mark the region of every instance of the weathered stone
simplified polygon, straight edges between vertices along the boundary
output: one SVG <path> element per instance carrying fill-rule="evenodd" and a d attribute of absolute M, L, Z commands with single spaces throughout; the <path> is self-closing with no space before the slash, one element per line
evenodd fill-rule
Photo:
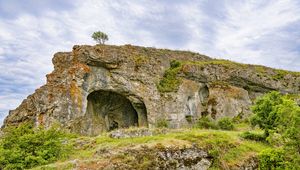
<path fill-rule="evenodd" d="M 116 153 L 112 153 L 106 150 L 100 150 L 96 151 L 97 155 L 111 160 L 112 163 L 105 165 L 98 169 L 158 169 L 163 169 L 186 170 L 207 170 L 211 166 L 212 158 L 207 152 L 198 148 L 194 146 L 185 148 L 180 148 L 176 146 L 162 147 L 156 146 L 152 147 L 144 146 L 139 146 L 141 147 L 136 147 L 132 149 L 121 150 L 120 152 Z M 117 155 L 124 155 L 134 158 L 133 160 L 121 161 L 113 161 L 117 159 L 112 159 Z M 142 164 L 143 161 L 147 160 L 147 164 L 143 165 L 145 166 L 135 164 L 138 162 Z M 98 163 L 103 164 L 104 163 Z"/>
<path fill-rule="evenodd" d="M 54 124 L 58 124 L 71 131 L 87 135 L 95 135 L 115 128 L 135 126 L 153 127 L 159 119 L 168 120 L 171 128 L 189 127 L 199 118 L 206 115 L 216 119 L 226 116 L 231 117 L 239 116 L 246 117 L 250 114 L 249 107 L 255 98 L 271 90 L 276 90 L 286 93 L 298 94 L 300 90 L 300 74 L 260 66 L 244 65 L 211 59 L 206 56 L 190 52 L 138 47 L 129 45 L 121 46 L 95 45 L 97 46 L 73 46 L 73 52 L 60 52 L 55 54 L 53 60 L 54 68 L 53 72 L 47 75 L 47 83 L 25 99 L 17 109 L 11 111 L 5 120 L 3 127 L 27 121 L 34 121 L 37 126 L 49 127 Z M 158 89 L 158 85 L 163 78 L 173 60 L 183 61 L 182 65 L 176 69 L 172 76 L 176 76 L 176 83 L 179 83 L 178 89 L 168 92 L 163 92 Z"/>
<path fill-rule="evenodd" d="M 249 109 L 249 105 L 251 105 L 251 101 L 248 94 L 248 91 L 245 90 L 241 88 L 229 85 L 227 86 L 215 86 L 210 88 L 210 93 L 209 95 L 207 107 L 208 107 L 207 111 L 208 115 L 212 117 L 214 119 L 218 119 L 224 117 L 234 117 L 238 116 L 243 117 L 247 117 L 250 113 Z"/>
<path fill-rule="evenodd" d="M 162 150 L 157 153 L 157 158 L 161 164 L 159 165 L 159 169 L 168 169 L 189 170 L 205 170 L 209 168 L 211 164 L 210 158 L 211 160 L 211 158 L 208 154 L 208 153 L 196 147 L 193 147 L 189 148 L 180 149 L 174 148 L 168 148 L 160 149 Z"/>
<path fill-rule="evenodd" d="M 162 134 L 166 134 L 168 131 L 168 129 L 164 128 L 155 128 L 151 129 L 147 128 L 131 128 L 129 129 L 118 129 L 113 131 L 109 133 L 109 136 L 112 138 L 130 138 L 137 137 L 150 136 Z"/>

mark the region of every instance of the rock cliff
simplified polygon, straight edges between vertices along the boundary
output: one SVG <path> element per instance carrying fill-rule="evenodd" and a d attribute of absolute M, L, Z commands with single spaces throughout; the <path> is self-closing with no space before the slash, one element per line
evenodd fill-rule
<path fill-rule="evenodd" d="M 96 135 L 104 131 L 108 131 L 113 129 L 134 126 L 145 126 L 153 127 L 159 119 L 168 121 L 171 128 L 188 127 L 202 116 L 209 116 L 214 119 L 226 116 L 243 118 L 249 116 L 250 112 L 249 107 L 257 96 L 272 90 L 282 91 L 282 93 L 299 94 L 300 90 L 300 73 L 274 69 L 262 66 L 241 64 L 224 60 L 216 60 L 200 54 L 184 51 L 173 51 L 165 49 L 146 48 L 128 45 L 120 46 L 99 45 L 93 46 L 84 45 L 80 46 L 76 45 L 71 52 L 58 52 L 53 56 L 54 71 L 47 75 L 47 83 L 25 99 L 18 108 L 9 112 L 3 126 L 11 125 L 26 121 L 34 121 L 37 126 L 41 125 L 48 127 L 54 124 L 58 124 L 74 132 L 87 135 Z"/>

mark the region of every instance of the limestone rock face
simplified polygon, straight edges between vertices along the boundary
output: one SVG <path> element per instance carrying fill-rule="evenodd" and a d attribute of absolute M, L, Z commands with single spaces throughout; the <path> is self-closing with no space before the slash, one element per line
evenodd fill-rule
<path fill-rule="evenodd" d="M 207 110 L 209 115 L 214 119 L 218 119 L 222 117 L 233 117 L 241 115 L 243 116 L 247 116 L 250 114 L 249 107 L 252 103 L 249 97 L 248 92 L 248 91 L 242 88 L 237 87 L 233 86 L 220 86 L 218 87 L 212 87 L 210 93 L 208 101 L 208 108 Z"/>
<path fill-rule="evenodd" d="M 277 70 L 261 66 L 245 65 L 222 60 L 215 60 L 199 54 L 190 52 L 138 47 L 129 45 L 121 46 L 95 45 L 97 46 L 84 46 L 74 46 L 72 52 L 60 52 L 55 54 L 53 60 L 54 68 L 53 72 L 47 75 L 47 83 L 25 99 L 17 109 L 11 111 L 5 120 L 3 126 L 11 125 L 26 121 L 34 121 L 37 126 L 49 127 L 54 124 L 59 124 L 69 130 L 81 134 L 94 135 L 117 128 L 135 126 L 154 126 L 158 120 L 163 119 L 169 121 L 170 127 L 175 128 L 189 126 L 202 116 L 211 116 L 214 120 L 225 116 L 232 117 L 238 116 L 247 117 L 250 113 L 249 107 L 255 98 L 271 90 L 277 90 L 284 93 L 299 94 L 300 88 L 300 73 Z M 163 81 L 169 83 L 169 76 L 173 70 L 170 65 L 172 60 L 181 61 L 180 65 L 176 66 L 176 73 L 172 72 L 176 79 L 175 88 L 169 91 L 159 90 L 158 86 Z"/>

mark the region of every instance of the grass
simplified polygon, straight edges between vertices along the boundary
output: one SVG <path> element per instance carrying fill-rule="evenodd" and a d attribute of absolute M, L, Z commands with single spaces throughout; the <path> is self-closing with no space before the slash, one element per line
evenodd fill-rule
<path fill-rule="evenodd" d="M 165 72 L 162 78 L 157 86 L 158 90 L 161 92 L 173 92 L 178 90 L 179 86 L 181 83 L 181 79 L 177 76 L 180 71 L 181 71 L 182 67 L 181 63 L 177 61 L 172 61 L 176 63 L 177 64 L 172 64 L 172 62 L 170 63 L 171 67 L 165 71 Z"/>
<path fill-rule="evenodd" d="M 141 146 L 147 146 L 149 147 L 158 146 L 184 147 L 191 147 L 192 145 L 196 145 L 204 150 L 208 151 L 210 155 L 214 156 L 212 169 L 227 166 L 232 168 L 251 156 L 255 156 L 262 150 L 270 146 L 265 143 L 247 140 L 240 137 L 241 131 L 204 130 L 198 129 L 181 129 L 179 130 L 170 130 L 170 132 L 165 134 L 160 134 L 152 136 L 137 137 L 131 138 L 119 138 L 121 139 L 110 138 L 108 134 L 103 134 L 96 137 L 79 137 L 71 141 L 75 147 L 75 148 L 68 160 L 61 160 L 53 164 L 35 168 L 35 170 L 62 169 L 72 169 L 75 160 L 82 162 L 93 164 L 94 160 L 108 162 L 101 155 L 97 154 L 100 150 L 104 152 L 108 150 L 116 155 L 111 161 L 125 162 L 132 163 L 131 156 L 126 154 L 122 153 L 125 149 L 134 148 Z M 151 163 L 151 159 L 150 157 L 145 160 L 143 167 Z"/>
<path fill-rule="evenodd" d="M 178 89 L 181 83 L 181 79 L 178 75 L 181 73 L 188 73 L 190 66 L 197 66 L 201 68 L 199 69 L 203 69 L 209 66 L 219 66 L 224 68 L 228 70 L 235 70 L 240 69 L 245 70 L 249 70 L 254 74 L 252 75 L 256 75 L 261 78 L 266 77 L 273 80 L 279 81 L 283 79 L 288 75 L 295 76 L 293 77 L 298 77 L 300 76 L 300 72 L 296 72 L 278 69 L 274 69 L 267 67 L 258 65 L 244 64 L 222 59 L 211 59 L 213 60 L 194 61 L 171 61 L 170 66 L 171 64 L 170 68 L 166 69 L 164 74 L 157 86 L 158 90 L 161 92 L 176 92 Z M 228 86 L 228 82 L 210 82 L 211 85 L 217 85 Z M 173 66 L 172 67 L 172 62 L 175 63 L 174 62 L 178 63 L 177 65 Z"/>
<path fill-rule="evenodd" d="M 241 68 L 245 69 L 253 67 L 256 72 L 261 74 L 264 75 L 268 75 L 267 70 L 271 70 L 275 72 L 274 77 L 275 78 L 281 79 L 282 78 L 288 74 L 290 74 L 293 76 L 300 76 L 300 72 L 296 72 L 279 69 L 275 69 L 259 65 L 244 64 L 231 61 L 222 59 L 215 59 L 211 60 L 202 61 L 192 62 L 186 62 L 187 64 L 191 64 L 200 66 L 215 65 L 223 66 L 223 67 L 232 69 L 237 68 Z"/>
<path fill-rule="evenodd" d="M 215 59 L 211 60 L 204 61 L 190 62 L 186 63 L 189 64 L 201 66 L 206 67 L 204 66 L 211 65 L 217 65 L 222 66 L 229 69 L 232 68 L 247 68 L 247 65 L 245 64 L 243 64 L 227 60 L 219 59 Z"/>
<path fill-rule="evenodd" d="M 44 166 L 40 166 L 35 168 L 32 168 L 32 170 L 70 170 L 74 169 L 74 166 L 72 162 L 64 162 L 62 163 L 58 163 Z"/>
<path fill-rule="evenodd" d="M 226 162 L 229 167 L 231 167 L 235 165 L 239 165 L 241 162 L 245 161 L 245 159 L 253 157 L 251 156 L 256 156 L 256 154 L 265 149 L 270 147 L 269 145 L 265 144 L 246 140 L 241 143 L 236 147 L 229 150 L 223 155 L 223 159 L 225 163 Z"/>

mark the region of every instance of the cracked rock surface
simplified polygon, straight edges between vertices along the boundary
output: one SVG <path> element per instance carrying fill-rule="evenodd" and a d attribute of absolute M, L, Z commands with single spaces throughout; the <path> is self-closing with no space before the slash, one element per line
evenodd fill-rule
<path fill-rule="evenodd" d="M 157 121 L 163 119 L 169 122 L 170 128 L 190 127 L 196 120 L 203 116 L 208 116 L 214 119 L 218 119 L 225 116 L 230 117 L 239 116 L 243 118 L 249 116 L 250 111 L 249 107 L 255 98 L 271 90 L 281 91 L 282 93 L 299 94 L 300 88 L 300 73 L 272 69 L 267 67 L 241 64 L 223 60 L 215 60 L 201 54 L 184 51 L 175 51 L 164 49 L 147 48 L 128 45 L 121 46 L 101 45 L 92 46 L 84 45 L 76 45 L 71 52 L 57 52 L 52 59 L 54 66 L 53 72 L 47 75 L 47 83 L 28 96 L 15 110 L 11 110 L 5 120 L 3 126 L 18 124 L 25 121 L 33 121 L 35 125 L 49 127 L 54 124 L 59 124 L 70 131 L 86 135 L 95 135 L 115 128 L 135 126 L 144 127 L 154 127 Z M 178 85 L 173 91 L 163 92 L 159 90 L 158 85 L 167 75 L 170 65 L 173 59 L 182 63 L 176 70 L 176 81 Z M 169 79 L 164 82 L 170 83 Z"/>

